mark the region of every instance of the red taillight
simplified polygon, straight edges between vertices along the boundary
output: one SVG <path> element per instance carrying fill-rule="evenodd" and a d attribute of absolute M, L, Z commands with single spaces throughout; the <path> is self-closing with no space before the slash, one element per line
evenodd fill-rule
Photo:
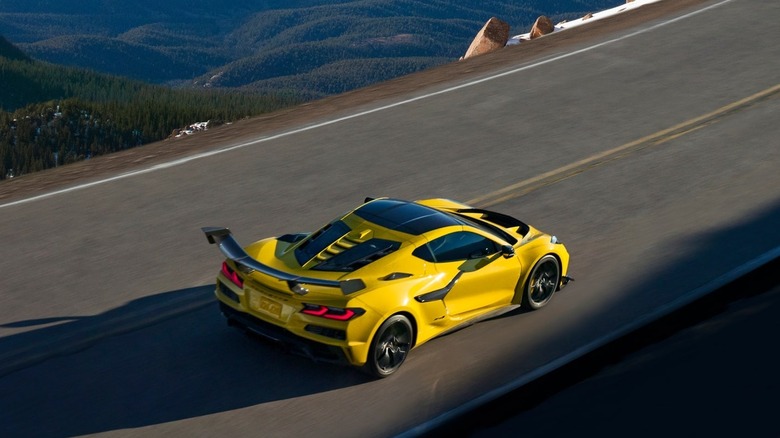
<path fill-rule="evenodd" d="M 239 287 L 243 289 L 243 279 L 239 276 L 237 272 L 232 269 L 228 266 L 226 262 L 223 262 L 221 271 L 223 275 L 224 275 L 233 283 Z"/>
<path fill-rule="evenodd" d="M 321 317 L 328 319 L 340 321 L 346 321 L 363 314 L 365 310 L 357 308 L 339 308 L 327 306 L 308 304 L 304 304 L 304 308 L 300 311 L 305 314 Z"/>

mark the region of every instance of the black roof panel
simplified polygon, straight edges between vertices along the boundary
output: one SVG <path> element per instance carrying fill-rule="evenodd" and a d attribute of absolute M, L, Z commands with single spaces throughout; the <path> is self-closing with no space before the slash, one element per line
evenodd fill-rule
<path fill-rule="evenodd" d="M 457 217 L 417 203 L 393 199 L 378 199 L 363 205 L 354 212 L 357 216 L 383 227 L 414 235 L 419 235 L 432 230 L 453 225 L 465 225 Z"/>

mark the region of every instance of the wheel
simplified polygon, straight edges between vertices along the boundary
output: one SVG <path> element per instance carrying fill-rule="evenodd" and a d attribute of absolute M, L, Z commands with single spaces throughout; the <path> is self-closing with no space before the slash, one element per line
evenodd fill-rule
<path fill-rule="evenodd" d="M 557 259 L 552 255 L 548 254 L 541 258 L 533 268 L 523 289 L 522 301 L 522 305 L 529 310 L 536 310 L 546 305 L 550 300 L 557 289 L 560 281 L 560 267 Z"/>
<path fill-rule="evenodd" d="M 411 323 L 407 317 L 402 315 L 394 315 L 386 320 L 379 328 L 372 341 L 369 351 L 368 359 L 363 370 L 376 377 L 383 378 L 389 376 L 398 370 L 404 361 L 413 343 L 413 329 Z"/>

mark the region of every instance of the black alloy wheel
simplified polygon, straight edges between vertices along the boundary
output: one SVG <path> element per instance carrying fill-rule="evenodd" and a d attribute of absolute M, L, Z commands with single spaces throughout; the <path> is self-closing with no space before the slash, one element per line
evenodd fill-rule
<path fill-rule="evenodd" d="M 552 255 L 548 254 L 541 258 L 533 268 L 524 288 L 522 305 L 528 309 L 533 310 L 538 309 L 546 305 L 550 300 L 557 289 L 560 282 L 560 267 L 557 259 Z"/>
<path fill-rule="evenodd" d="M 398 370 L 406 358 L 413 344 L 413 331 L 412 324 L 406 316 L 402 315 L 394 315 L 386 320 L 380 327 L 373 339 L 365 369 L 370 374 L 376 377 L 383 378 L 391 375 Z"/>

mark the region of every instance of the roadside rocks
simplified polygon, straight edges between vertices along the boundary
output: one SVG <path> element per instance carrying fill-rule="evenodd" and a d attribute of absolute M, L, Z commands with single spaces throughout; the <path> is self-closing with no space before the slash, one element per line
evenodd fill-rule
<path fill-rule="evenodd" d="M 554 32 L 554 26 L 552 22 L 549 17 L 543 16 L 539 16 L 533 25 L 530 32 L 530 39 L 534 39 L 539 37 Z"/>
<path fill-rule="evenodd" d="M 495 17 L 490 18 L 473 40 L 466 53 L 460 60 L 496 51 L 508 45 L 518 44 L 522 41 L 527 41 L 592 20 L 597 19 L 593 13 L 589 13 L 573 22 L 563 21 L 555 25 L 549 17 L 543 15 L 538 17 L 531 28 L 530 32 L 509 38 L 510 27 L 507 23 Z M 603 12 L 616 13 L 644 4 L 656 2 L 661 0 L 625 0 L 626 5 L 632 6 L 620 6 Z"/>
<path fill-rule="evenodd" d="M 509 24 L 495 17 L 491 17 L 479 32 L 471 44 L 466 53 L 461 59 L 465 59 L 483 54 L 492 52 L 504 47 L 509 39 L 509 32 L 510 28 Z"/>

